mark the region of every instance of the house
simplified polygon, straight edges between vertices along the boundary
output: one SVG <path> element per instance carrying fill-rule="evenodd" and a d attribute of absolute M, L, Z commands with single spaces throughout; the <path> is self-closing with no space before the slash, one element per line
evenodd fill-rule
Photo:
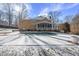
<path fill-rule="evenodd" d="M 76 15 L 72 20 L 71 24 L 70 25 L 70 29 L 71 33 L 78 34 L 79 34 L 79 15 Z"/>
<path fill-rule="evenodd" d="M 64 32 L 64 26 L 65 28 L 64 24 L 58 24 L 58 31 L 63 32 Z"/>
<path fill-rule="evenodd" d="M 20 20 L 18 26 L 19 29 L 21 30 L 25 30 L 34 31 L 35 30 L 40 31 L 53 30 L 54 29 L 53 26 L 53 20 L 46 18 L 48 17 L 43 17 L 41 16 L 39 17 L 38 17 L 34 19 L 28 19 Z"/>
<path fill-rule="evenodd" d="M 70 32 L 70 24 L 66 22 L 58 25 L 58 31 L 63 32 L 67 32 L 65 33 Z"/>

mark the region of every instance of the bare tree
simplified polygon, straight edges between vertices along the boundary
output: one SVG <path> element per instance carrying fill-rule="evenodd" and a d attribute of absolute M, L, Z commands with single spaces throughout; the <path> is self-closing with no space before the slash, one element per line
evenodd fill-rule
<path fill-rule="evenodd" d="M 21 3 L 23 4 L 17 4 L 9 3 L 5 3 L 3 4 L 4 3 L 0 4 L 0 7 L 2 4 L 2 7 L 0 9 L 1 9 L 0 12 L 0 21 L 2 19 L 6 19 L 7 22 L 8 20 L 8 26 L 12 26 L 14 24 L 19 22 L 19 20 L 25 19 L 27 16 L 27 8 L 26 4 Z M 16 12 L 18 11 L 14 9 L 16 8 L 14 7 L 19 6 L 20 10 L 19 8 L 19 12 Z M 16 23 L 13 23 L 14 22 Z"/>
<path fill-rule="evenodd" d="M 70 23 L 71 23 L 73 16 L 74 15 L 68 15 L 70 16 L 65 16 L 65 22 Z"/>
<path fill-rule="evenodd" d="M 27 9 L 26 4 L 20 4 L 20 8 L 19 15 L 19 20 L 25 19 L 27 15 Z"/>
<path fill-rule="evenodd" d="M 8 3 L 4 4 L 3 5 L 3 9 L 6 16 L 7 21 L 8 19 L 9 26 L 13 25 L 12 24 L 13 11 L 13 9 L 12 4 Z"/>
<path fill-rule="evenodd" d="M 51 12 L 49 12 L 49 16 L 51 16 L 51 18 L 53 21 L 53 26 L 56 30 L 57 29 L 57 25 L 59 22 L 58 16 L 59 17 L 61 12 L 55 11 Z"/>
<path fill-rule="evenodd" d="M 2 20 L 2 17 L 3 13 L 0 9 L 0 20 Z"/>

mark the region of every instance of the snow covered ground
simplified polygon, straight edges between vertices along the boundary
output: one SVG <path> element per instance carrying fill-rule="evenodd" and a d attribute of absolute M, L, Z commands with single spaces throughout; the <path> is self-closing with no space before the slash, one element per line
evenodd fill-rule
<path fill-rule="evenodd" d="M 0 45 L 33 45 L 31 46 L 36 45 L 42 45 L 40 46 L 46 45 L 50 46 L 55 45 L 62 45 L 66 46 L 73 45 L 79 45 L 75 43 L 79 43 L 79 36 L 77 35 L 64 34 L 60 33 L 44 34 L 45 33 L 41 34 L 21 34 L 20 32 L 16 31 L 17 32 L 13 32 L 8 34 L 4 36 L 0 36 Z"/>
<path fill-rule="evenodd" d="M 73 35 L 61 33 L 55 33 L 55 32 L 51 34 L 43 34 L 45 33 L 39 34 L 21 34 L 20 32 L 16 31 L 15 32 L 11 32 L 6 35 L 2 36 L 0 36 L 0 55 L 12 55 L 10 56 L 18 55 L 22 55 L 20 56 L 25 55 L 29 55 L 29 56 L 33 55 L 37 56 L 38 55 L 42 56 L 41 55 L 49 56 L 54 55 L 52 56 L 57 55 L 55 56 L 60 55 L 65 55 L 63 56 L 68 55 L 66 56 L 71 55 L 71 56 L 74 55 L 79 55 L 79 44 L 78 46 L 79 40 L 79 36 L 77 35 Z"/>

